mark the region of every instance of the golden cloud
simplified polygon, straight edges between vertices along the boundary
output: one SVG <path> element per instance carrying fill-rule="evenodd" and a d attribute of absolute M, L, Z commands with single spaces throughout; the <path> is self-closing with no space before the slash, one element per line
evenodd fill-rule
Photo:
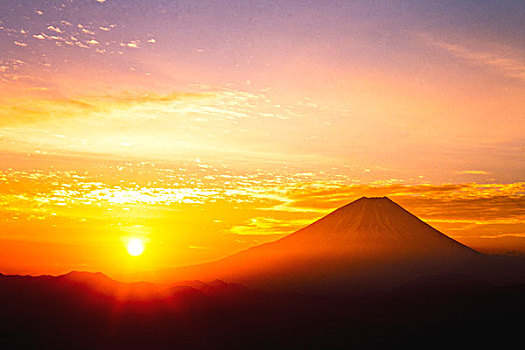
<path fill-rule="evenodd" d="M 124 93 L 114 95 L 92 96 L 86 96 L 74 98 L 3 98 L 0 105 L 0 127 L 32 123 L 39 123 L 50 120 L 57 120 L 76 117 L 85 118 L 92 116 L 94 114 L 106 113 L 117 110 L 128 110 L 134 107 L 141 106 L 148 107 L 152 105 L 165 105 L 170 103 L 179 101 L 213 97 L 213 93 L 185 92 L 176 92 L 164 94 L 155 93 L 123 92 Z"/>
<path fill-rule="evenodd" d="M 525 230 L 525 182 L 505 184 L 481 184 L 473 183 L 432 185 L 428 184 L 416 185 L 402 185 L 398 184 L 388 185 L 327 185 L 328 189 L 320 188 L 319 184 L 304 184 L 295 187 L 282 196 L 287 200 L 270 209 L 286 212 L 311 212 L 314 219 L 363 196 L 387 196 L 424 220 L 447 232 L 471 236 L 482 235 L 486 236 L 504 233 L 509 235 L 522 234 Z"/>

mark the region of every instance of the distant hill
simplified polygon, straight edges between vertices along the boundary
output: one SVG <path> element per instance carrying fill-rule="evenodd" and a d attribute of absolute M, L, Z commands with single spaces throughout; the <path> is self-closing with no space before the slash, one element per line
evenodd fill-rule
<path fill-rule="evenodd" d="M 525 311 L 525 285 L 499 287 L 459 274 L 429 275 L 413 280 L 392 290 L 355 297 L 341 296 L 266 293 L 219 281 L 208 283 L 193 281 L 175 286 L 146 283 L 121 283 L 98 273 L 73 272 L 62 276 L 0 276 L 0 349 L 234 349 L 355 348 L 380 349 L 390 346 L 416 348 L 430 341 L 433 347 L 454 345 L 459 347 L 488 346 L 499 348 L 520 344 L 522 323 L 518 321 Z"/>

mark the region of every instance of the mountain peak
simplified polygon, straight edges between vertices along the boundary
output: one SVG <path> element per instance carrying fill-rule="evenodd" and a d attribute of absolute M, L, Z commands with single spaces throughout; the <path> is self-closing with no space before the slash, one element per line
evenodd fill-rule
<path fill-rule="evenodd" d="M 345 208 L 351 207 L 355 207 L 360 205 L 375 206 L 385 206 L 383 207 L 392 206 L 399 207 L 400 209 L 400 206 L 388 197 L 385 196 L 381 197 L 368 197 L 364 196 L 360 198 L 341 207 L 335 210 L 334 212 L 336 212 Z"/>
<path fill-rule="evenodd" d="M 470 254 L 476 252 L 445 235 L 424 222 L 387 197 L 363 197 L 336 210 L 308 226 L 274 243 L 287 245 L 302 246 L 305 251 L 316 249 L 324 251 L 334 250 L 340 252 L 362 252 L 367 254 L 410 255 L 441 255 Z"/>
<path fill-rule="evenodd" d="M 361 200 L 371 200 L 376 201 L 383 200 L 392 201 L 389 198 L 385 196 L 381 197 L 368 197 L 364 196 L 359 199 Z"/>
<path fill-rule="evenodd" d="M 364 196 L 339 208 L 334 211 L 335 212 L 336 212 L 345 208 L 350 207 L 355 207 L 359 205 L 376 206 L 382 206 L 384 207 L 393 206 L 401 208 L 399 205 L 389 198 L 385 196 L 381 197 L 368 197 Z"/>

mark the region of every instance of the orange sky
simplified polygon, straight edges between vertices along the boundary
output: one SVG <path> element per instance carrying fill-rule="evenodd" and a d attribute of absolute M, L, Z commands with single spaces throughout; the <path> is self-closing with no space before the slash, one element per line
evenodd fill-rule
<path fill-rule="evenodd" d="M 293 231 L 361 196 L 388 196 L 424 220 L 460 241 L 490 253 L 525 252 L 525 144 L 525 49 L 521 40 L 523 4 L 481 2 L 475 9 L 459 2 L 445 6 L 425 1 L 398 5 L 337 2 L 324 5 L 312 2 L 249 4 L 234 0 L 218 3 L 153 1 L 148 5 L 133 1 L 113 0 L 93 2 L 35 2 L 33 7 L 14 1 L 0 4 L 0 206 L 0 273 L 62 273 L 73 269 L 100 271 L 112 274 L 182 265 L 215 259 Z M 124 245 L 129 238 L 142 238 L 147 246 L 141 257 L 129 257 Z"/>

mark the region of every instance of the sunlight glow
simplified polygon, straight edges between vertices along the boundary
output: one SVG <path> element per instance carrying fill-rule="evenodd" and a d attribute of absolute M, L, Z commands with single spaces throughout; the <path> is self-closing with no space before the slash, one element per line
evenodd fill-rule
<path fill-rule="evenodd" d="M 127 250 L 130 255 L 134 256 L 138 256 L 142 254 L 144 250 L 144 245 L 142 240 L 137 238 L 132 238 L 134 239 L 130 239 L 127 245 Z"/>

